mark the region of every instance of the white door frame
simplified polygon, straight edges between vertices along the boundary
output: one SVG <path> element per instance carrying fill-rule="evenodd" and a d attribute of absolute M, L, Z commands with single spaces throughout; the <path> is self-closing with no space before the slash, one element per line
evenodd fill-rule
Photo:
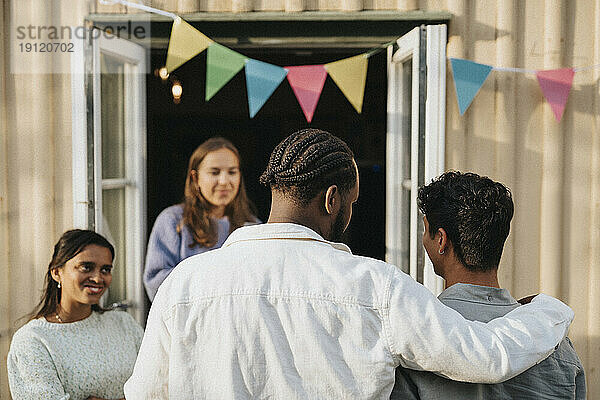
<path fill-rule="evenodd" d="M 71 61 L 72 71 L 73 187 L 73 227 L 103 232 L 102 203 L 102 189 L 125 187 L 128 206 L 126 218 L 127 234 L 127 247 L 126 286 L 128 301 L 133 307 L 129 310 L 139 323 L 143 323 L 146 315 L 145 304 L 145 295 L 142 279 L 146 240 L 146 99 L 145 75 L 147 70 L 147 52 L 143 47 L 126 40 L 103 34 L 87 43 L 80 41 L 74 45 L 82 51 L 75 51 Z M 126 179 L 102 179 L 102 163 L 100 69 L 100 52 L 123 60 L 126 74 L 124 93 L 125 115 L 125 159 Z"/>
<path fill-rule="evenodd" d="M 418 278 L 419 256 L 424 258 L 422 283 L 435 294 L 439 294 L 444 288 L 443 280 L 435 275 L 431 261 L 424 253 L 421 242 L 422 227 L 416 201 L 419 186 L 430 181 L 444 171 L 445 134 L 446 25 L 429 25 L 415 28 L 397 40 L 397 52 L 388 51 L 388 124 L 386 158 L 387 187 L 386 234 L 386 260 L 404 268 L 414 279 Z M 412 85 L 410 132 L 404 132 L 403 121 L 403 74 L 404 62 L 412 60 Z M 406 240 L 400 228 L 403 222 L 401 217 L 402 207 L 409 207 L 409 266 L 398 265 L 402 262 L 401 246 Z M 402 149 L 404 135 L 411 135 L 410 179 L 405 179 L 407 172 L 402 170 L 404 153 Z M 402 204 L 402 190 L 410 190 L 410 205 Z"/>

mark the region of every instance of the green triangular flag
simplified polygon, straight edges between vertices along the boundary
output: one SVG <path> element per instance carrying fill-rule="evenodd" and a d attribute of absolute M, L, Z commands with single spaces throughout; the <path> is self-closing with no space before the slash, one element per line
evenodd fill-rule
<path fill-rule="evenodd" d="M 208 101 L 230 80 L 243 68 L 247 60 L 245 56 L 217 43 L 213 42 L 208 48 L 207 53 L 207 67 L 205 100 Z"/>

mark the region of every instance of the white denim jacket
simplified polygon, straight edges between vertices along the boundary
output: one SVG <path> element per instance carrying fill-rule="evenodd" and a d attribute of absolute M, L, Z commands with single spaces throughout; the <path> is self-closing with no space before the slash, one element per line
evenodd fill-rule
<path fill-rule="evenodd" d="M 222 248 L 189 258 L 180 263 L 161 286 L 150 311 L 145 334 L 132 376 L 124 386 L 127 400 L 146 399 L 388 399 L 394 383 L 395 366 L 433 371 L 454 380 L 496 383 L 516 375 L 548 356 L 565 335 L 573 317 L 572 309 L 550 296 L 539 295 L 532 302 L 486 324 L 467 321 L 457 312 L 443 305 L 424 287 L 392 265 L 369 258 L 352 255 L 346 245 L 328 242 L 309 228 L 294 224 L 265 224 L 240 228 L 232 233 Z"/>

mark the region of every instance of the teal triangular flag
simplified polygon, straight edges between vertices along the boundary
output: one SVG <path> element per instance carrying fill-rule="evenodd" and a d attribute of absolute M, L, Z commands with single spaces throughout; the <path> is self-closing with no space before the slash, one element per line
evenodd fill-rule
<path fill-rule="evenodd" d="M 286 76 L 287 72 L 284 68 L 252 59 L 249 59 L 246 63 L 245 68 L 247 92 L 249 106 L 250 118 L 253 118 L 284 79 Z"/>
<path fill-rule="evenodd" d="M 241 54 L 217 43 L 213 43 L 208 47 L 207 54 L 206 92 L 205 97 L 206 101 L 210 100 L 213 96 L 243 68 L 247 58 Z"/>
<path fill-rule="evenodd" d="M 471 103 L 481 87 L 487 78 L 493 67 L 492 66 L 476 63 L 468 60 L 462 59 L 451 58 L 452 69 L 457 97 L 459 106 L 460 113 L 462 116 Z"/>

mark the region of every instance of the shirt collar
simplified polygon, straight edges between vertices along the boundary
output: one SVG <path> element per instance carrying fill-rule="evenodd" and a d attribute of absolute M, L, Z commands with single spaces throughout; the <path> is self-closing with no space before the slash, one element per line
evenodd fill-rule
<path fill-rule="evenodd" d="M 471 300 L 472 301 L 483 302 L 487 304 L 504 305 L 517 305 L 518 303 L 510 294 L 510 293 L 507 289 L 460 283 L 456 283 L 442 292 L 438 297 L 440 300 L 449 299 Z"/>
<path fill-rule="evenodd" d="M 235 243 L 244 241 L 263 240 L 307 240 L 316 241 L 328 244 L 335 248 L 352 254 L 350 248 L 346 245 L 342 243 L 332 242 L 326 240 L 312 229 L 302 225 L 290 223 L 266 223 L 263 224 L 241 227 L 232 232 L 222 247 L 227 247 Z"/>

